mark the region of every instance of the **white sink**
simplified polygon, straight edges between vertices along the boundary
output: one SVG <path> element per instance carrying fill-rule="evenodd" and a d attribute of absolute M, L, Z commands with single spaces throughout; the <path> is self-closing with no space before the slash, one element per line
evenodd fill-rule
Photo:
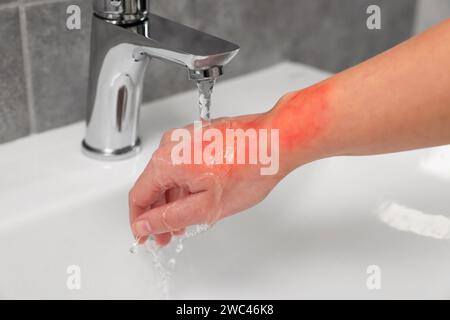
<path fill-rule="evenodd" d="M 170 283 L 169 298 L 326 298 L 450 298 L 450 242 L 443 233 L 421 232 L 421 228 L 410 228 L 413 232 L 398 231 L 411 222 L 403 215 L 387 224 L 379 219 L 380 206 L 387 201 L 421 212 L 422 221 L 439 213 L 446 222 L 450 216 L 450 167 L 449 146 L 381 156 L 354 158 L 347 157 L 328 159 L 310 164 L 296 171 L 284 180 L 263 203 L 245 213 L 224 220 L 208 231 L 185 241 L 185 249 L 176 257 L 177 263 Z M 159 142 L 162 132 L 172 127 L 182 126 L 196 119 L 196 92 L 191 91 L 149 104 L 142 111 L 141 122 L 144 150 L 137 158 L 111 164 L 89 159 L 80 153 L 80 144 L 84 131 L 84 124 L 80 123 L 0 146 L 0 298 L 49 298 L 70 299 L 93 298 L 131 298 L 144 299 L 161 298 L 160 275 L 154 268 L 151 254 L 143 249 L 134 255 L 128 252 L 133 239 L 128 224 L 127 193 Z M 213 97 L 213 116 L 235 115 L 265 111 L 272 106 L 283 93 L 312 84 L 326 77 L 326 73 L 298 64 L 284 63 L 265 70 L 218 84 Z M 381 290 L 369 290 L 366 284 L 367 277 L 366 268 L 376 264 L 381 270 Z M 67 268 L 74 265 L 81 269 L 81 286 L 79 290 L 70 290 L 66 284 L 68 277 Z"/>

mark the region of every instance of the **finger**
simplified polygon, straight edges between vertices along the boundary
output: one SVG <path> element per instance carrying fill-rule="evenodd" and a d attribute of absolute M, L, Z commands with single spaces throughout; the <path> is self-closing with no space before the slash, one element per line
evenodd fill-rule
<path fill-rule="evenodd" d="M 173 183 L 170 180 L 167 175 L 159 176 L 156 173 L 161 170 L 155 168 L 151 161 L 147 167 L 138 179 L 129 194 L 130 225 L 131 223 L 132 225 L 139 215 L 149 209 L 156 202 L 166 189 L 170 188 Z"/>
<path fill-rule="evenodd" d="M 129 197 L 128 198 L 129 202 L 130 222 L 132 224 L 138 216 L 152 206 L 152 205 L 159 197 L 162 191 L 159 185 L 153 182 L 148 182 L 143 179 L 141 175 L 129 193 Z"/>
<path fill-rule="evenodd" d="M 142 214 L 132 226 L 134 233 L 137 235 L 143 236 L 151 234 L 160 234 L 166 232 L 172 232 L 186 227 L 192 225 L 205 223 L 207 217 L 207 213 L 211 209 L 209 192 L 199 192 L 201 193 L 192 194 L 186 197 L 167 204 L 160 207 L 151 209 Z"/>
<path fill-rule="evenodd" d="M 153 208 L 156 207 L 157 207 L 161 205 L 165 204 L 165 198 L 163 198 L 164 194 L 164 192 L 162 196 L 161 194 L 157 201 L 149 207 Z M 140 236 L 139 239 L 139 244 L 144 244 L 147 240 L 150 237 L 146 236 Z M 157 243 L 158 241 L 158 240 L 156 236 L 153 236 L 154 239 Z"/>
<path fill-rule="evenodd" d="M 169 203 L 184 198 L 190 194 L 188 190 L 182 187 L 176 187 L 178 188 L 173 188 L 167 191 L 166 196 L 167 202 Z M 171 233 L 174 235 L 179 236 L 184 234 L 185 232 L 185 228 L 180 228 L 182 229 L 175 230 Z"/>
<path fill-rule="evenodd" d="M 142 245 L 146 242 L 149 237 L 150 236 L 140 236 L 139 239 L 138 243 L 141 245 Z"/>
<path fill-rule="evenodd" d="M 165 246 L 170 243 L 172 236 L 173 235 L 169 232 L 168 232 L 160 234 L 156 235 L 155 234 L 155 239 L 156 243 L 160 246 Z"/>
<path fill-rule="evenodd" d="M 172 236 L 170 232 L 159 234 L 158 234 L 154 236 L 155 240 L 158 245 L 163 246 L 167 245 L 170 241 Z M 170 190 L 169 190 L 164 193 L 160 195 L 159 199 L 152 205 L 152 209 L 153 208 L 161 207 L 167 203 L 167 195 Z"/>
<path fill-rule="evenodd" d="M 186 230 L 186 228 L 180 228 L 182 229 L 175 230 L 171 233 L 176 236 L 180 236 L 184 234 Z"/>

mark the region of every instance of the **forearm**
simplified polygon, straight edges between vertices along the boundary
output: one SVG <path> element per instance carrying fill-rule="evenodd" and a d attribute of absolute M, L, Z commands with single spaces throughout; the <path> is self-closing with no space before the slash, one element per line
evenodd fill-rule
<path fill-rule="evenodd" d="M 450 20 L 381 54 L 308 89 L 286 95 L 269 114 L 273 127 L 279 127 L 281 149 L 287 156 L 294 155 L 293 164 L 299 165 L 305 162 L 329 156 L 342 155 L 362 155 L 393 152 L 450 143 Z"/>

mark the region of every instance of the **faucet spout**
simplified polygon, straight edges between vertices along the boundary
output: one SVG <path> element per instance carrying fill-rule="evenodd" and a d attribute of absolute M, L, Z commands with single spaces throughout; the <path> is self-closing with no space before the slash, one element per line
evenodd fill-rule
<path fill-rule="evenodd" d="M 104 14 L 94 13 L 92 23 L 91 48 L 86 137 L 82 144 L 84 153 L 90 157 L 111 160 L 127 158 L 139 152 L 140 140 L 138 134 L 139 111 L 142 99 L 143 81 L 146 68 L 152 58 L 176 64 L 187 69 L 189 79 L 197 81 L 216 78 L 223 74 L 223 67 L 239 52 L 239 47 L 232 43 L 153 14 L 134 15 L 140 19 L 131 22 L 120 16 L 113 16 L 106 8 Z M 125 4 L 135 1 L 144 4 L 143 0 L 126 0 Z M 128 8 L 137 8 L 130 4 Z"/>
<path fill-rule="evenodd" d="M 188 27 L 156 15 L 150 13 L 149 20 L 144 24 L 148 24 L 148 28 L 144 34 L 144 38 L 137 40 L 137 44 L 141 45 L 142 53 L 148 54 L 151 57 L 175 63 L 185 67 L 191 70 L 201 70 L 208 69 L 215 66 L 225 66 L 238 53 L 239 47 L 232 43 L 203 32 Z"/>

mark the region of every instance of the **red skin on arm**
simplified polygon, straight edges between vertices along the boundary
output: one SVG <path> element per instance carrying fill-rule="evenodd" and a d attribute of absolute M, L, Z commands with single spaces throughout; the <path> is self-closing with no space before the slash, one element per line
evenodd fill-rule
<path fill-rule="evenodd" d="M 306 161 L 305 155 L 311 153 L 310 150 L 319 146 L 318 140 L 323 134 L 329 122 L 330 116 L 330 97 L 332 82 L 325 81 L 302 90 L 285 95 L 279 102 L 272 111 L 270 117 L 271 127 L 275 129 L 279 129 L 280 139 L 280 161 L 287 163 L 288 167 L 295 166 L 294 159 L 300 158 Z M 320 153 L 321 150 L 314 151 Z"/>

